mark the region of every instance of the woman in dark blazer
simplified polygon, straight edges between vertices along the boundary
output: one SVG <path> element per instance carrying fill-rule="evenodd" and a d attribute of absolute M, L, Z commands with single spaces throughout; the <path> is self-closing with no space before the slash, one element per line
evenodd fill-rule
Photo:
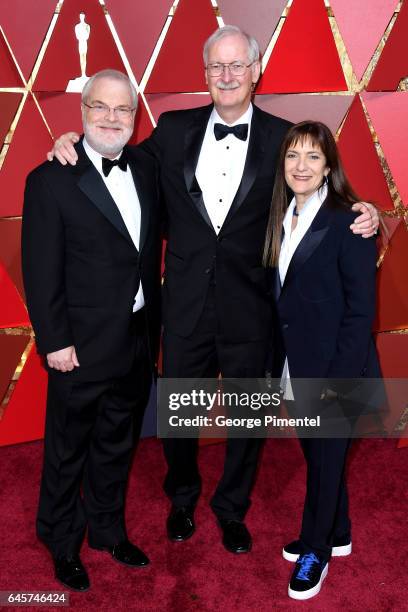
<path fill-rule="evenodd" d="M 291 127 L 283 141 L 274 189 L 264 254 L 264 263 L 272 269 L 272 282 L 277 325 L 273 355 L 273 375 L 280 378 L 289 412 L 299 413 L 305 407 L 305 396 L 295 379 L 350 379 L 381 376 L 371 331 L 375 310 L 376 245 L 374 239 L 361 240 L 350 232 L 349 227 L 356 216 L 350 208 L 358 200 L 345 176 L 334 139 L 328 127 L 318 122 L 306 121 Z M 307 487 L 300 538 L 284 547 L 283 557 L 297 563 L 288 588 L 289 596 L 296 599 L 307 599 L 317 594 L 326 575 L 330 556 L 344 556 L 351 553 L 351 537 L 344 469 L 349 439 L 344 437 L 332 438 L 301 437 L 300 441 L 307 464 Z M 320 391 L 315 398 L 315 409 L 320 411 Z M 288 199 L 289 189 L 295 197 Z"/>

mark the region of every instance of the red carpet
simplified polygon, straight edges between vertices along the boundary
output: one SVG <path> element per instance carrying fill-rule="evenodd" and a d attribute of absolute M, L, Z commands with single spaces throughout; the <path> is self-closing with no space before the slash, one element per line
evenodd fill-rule
<path fill-rule="evenodd" d="M 304 465 L 296 440 L 271 440 L 267 442 L 247 523 L 254 540 L 253 550 L 249 555 L 235 556 L 224 550 L 208 502 L 216 481 L 224 450 L 223 444 L 202 448 L 200 456 L 203 475 L 203 495 L 197 511 L 197 532 L 189 542 L 173 544 L 166 540 L 164 527 L 168 506 L 161 489 L 164 467 L 160 441 L 148 438 L 140 443 L 132 473 L 128 499 L 128 527 L 130 538 L 148 553 L 152 562 L 150 568 L 131 570 L 113 562 L 107 554 L 89 550 L 85 542 L 81 558 L 89 571 L 92 587 L 86 594 L 70 594 L 70 607 L 79 610 L 107 610 L 111 609 L 161 612 L 210 611 L 235 612 L 309 609 L 315 611 L 408 611 L 407 551 L 408 539 L 407 505 L 408 453 L 405 449 L 397 450 L 395 440 L 368 440 L 356 442 L 351 455 L 349 474 L 354 551 L 350 557 L 332 560 L 321 594 L 308 602 L 294 602 L 287 598 L 287 583 L 293 566 L 281 558 L 282 545 L 297 536 L 304 488 Z M 30 591 L 35 590 L 61 591 L 62 587 L 53 580 L 50 556 L 36 540 L 34 527 L 42 453 L 41 442 L 0 449 L 1 471 L 1 555 L 0 590 Z"/>

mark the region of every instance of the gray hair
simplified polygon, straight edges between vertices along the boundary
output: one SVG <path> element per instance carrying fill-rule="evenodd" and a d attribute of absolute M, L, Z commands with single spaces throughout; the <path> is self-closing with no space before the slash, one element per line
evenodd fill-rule
<path fill-rule="evenodd" d="M 83 88 L 81 97 L 81 101 L 85 102 L 90 92 L 92 87 L 96 80 L 103 78 L 108 78 L 125 83 L 128 87 L 131 95 L 132 103 L 132 107 L 136 109 L 138 102 L 138 98 L 136 89 L 131 81 L 127 75 L 117 70 L 111 69 L 104 69 L 94 74 L 86 83 Z"/>
<path fill-rule="evenodd" d="M 240 29 L 238 26 L 230 25 L 225 25 L 214 32 L 205 42 L 203 50 L 203 57 L 205 66 L 207 65 L 208 61 L 209 50 L 211 46 L 226 36 L 240 36 L 246 40 L 248 47 L 248 61 L 252 63 L 259 60 L 260 56 L 260 52 L 259 45 L 256 39 Z"/>

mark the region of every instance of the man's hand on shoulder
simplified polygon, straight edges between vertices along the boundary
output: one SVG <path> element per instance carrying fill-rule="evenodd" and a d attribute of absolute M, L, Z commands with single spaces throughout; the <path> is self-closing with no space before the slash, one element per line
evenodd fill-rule
<path fill-rule="evenodd" d="M 370 203 L 361 202 L 353 204 L 352 211 L 361 213 L 350 227 L 354 234 L 361 234 L 363 238 L 369 238 L 375 235 L 379 226 L 379 215 L 375 206 Z"/>
<path fill-rule="evenodd" d="M 70 346 L 63 349 L 53 352 L 46 354 L 48 365 L 51 368 L 63 372 L 72 371 L 75 367 L 79 367 L 79 364 L 74 346 Z"/>
<path fill-rule="evenodd" d="M 52 151 L 47 153 L 47 157 L 48 161 L 52 161 L 56 157 L 59 162 L 64 165 L 68 163 L 72 165 L 76 164 L 78 157 L 73 145 L 79 141 L 80 137 L 76 132 L 69 132 L 64 134 L 54 141 L 54 145 Z"/>

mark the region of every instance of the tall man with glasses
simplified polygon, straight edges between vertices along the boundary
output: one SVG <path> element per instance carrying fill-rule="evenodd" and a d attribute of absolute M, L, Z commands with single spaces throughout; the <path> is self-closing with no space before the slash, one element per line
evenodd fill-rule
<path fill-rule="evenodd" d="M 290 123 L 264 112 L 251 103 L 252 93 L 260 74 L 259 48 L 255 39 L 233 26 L 226 26 L 217 30 L 206 42 L 204 48 L 205 77 L 214 104 L 201 108 L 163 113 L 151 137 L 139 145 L 159 161 L 161 186 L 167 211 L 168 229 L 163 298 L 163 375 L 172 378 L 213 378 L 219 375 L 229 378 L 255 378 L 263 376 L 272 314 L 265 270 L 262 266 L 262 253 L 279 147 Z M 259 439 L 228 439 L 223 473 L 210 503 L 221 528 L 225 548 L 234 553 L 245 553 L 251 549 L 251 536 L 243 520 L 248 509 L 261 443 Z M 198 440 L 164 439 L 164 449 L 168 467 L 164 488 L 173 505 L 167 520 L 168 537 L 173 541 L 182 541 L 192 536 L 195 530 L 194 511 L 202 487 L 197 461 Z M 54 151 L 62 163 L 75 163 L 75 156 L 69 143 L 76 136 L 69 134 L 57 141 Z M 359 218 L 354 232 L 372 234 L 372 220 L 367 212 Z M 373 209 L 374 226 L 378 225 L 377 212 Z"/>
<path fill-rule="evenodd" d="M 117 71 L 107 70 L 96 74 L 87 82 L 82 95 L 82 115 L 85 137 L 75 146 L 78 162 L 75 167 L 49 163 L 39 166 L 28 176 L 25 195 L 22 237 L 23 272 L 29 312 L 35 332 L 38 351 L 44 355 L 48 371 L 48 388 L 44 462 L 36 531 L 52 554 L 57 579 L 71 589 L 83 591 L 90 587 L 88 575 L 80 560 L 79 550 L 87 528 L 90 547 L 109 552 L 114 560 L 131 567 L 143 567 L 149 563 L 147 556 L 127 539 L 124 512 L 126 484 L 133 449 L 140 432 L 145 407 L 149 397 L 158 333 L 158 301 L 160 286 L 158 223 L 158 189 L 155 161 L 142 151 L 125 147 L 133 131 L 138 96 L 128 77 Z"/>

